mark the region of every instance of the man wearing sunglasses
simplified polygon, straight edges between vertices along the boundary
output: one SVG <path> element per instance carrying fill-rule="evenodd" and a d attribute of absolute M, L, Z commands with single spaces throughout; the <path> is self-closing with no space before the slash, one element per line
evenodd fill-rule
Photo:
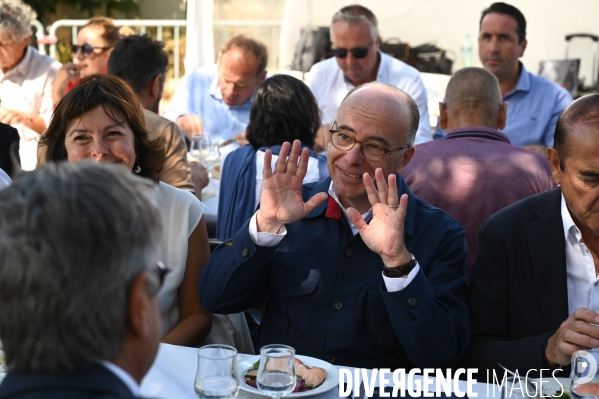
<path fill-rule="evenodd" d="M 47 56 L 41 54 L 34 48 L 28 45 L 30 41 L 31 31 L 30 22 L 36 18 L 36 14 L 31 7 L 20 0 L 1 1 L 0 4 L 0 76 L 0 122 L 11 125 L 18 129 L 21 137 L 20 150 L 21 162 L 23 169 L 28 170 L 35 168 L 36 162 L 37 143 L 36 139 L 45 130 L 53 112 L 52 91 L 52 86 L 61 64 Z"/>
<path fill-rule="evenodd" d="M 394 86 L 372 81 L 351 91 L 342 103 L 329 131 L 331 138 L 328 160 L 329 178 L 301 187 L 307 169 L 308 151 L 295 142 L 288 157 L 280 155 L 273 172 L 270 151 L 266 151 L 259 211 L 230 240 L 218 247 L 203 270 L 199 290 L 202 303 L 209 310 L 218 313 L 238 312 L 266 298 L 260 344 L 281 343 L 291 345 L 297 352 L 344 366 L 375 368 L 451 367 L 460 359 L 468 343 L 468 310 L 466 302 L 466 247 L 463 228 L 442 211 L 415 197 L 399 174 L 415 153 L 414 141 L 419 122 L 419 111 L 413 99 Z M 288 154 L 291 145 L 284 143 L 280 154 Z"/>
<path fill-rule="evenodd" d="M 102 165 L 87 162 L 47 164 L 31 172 L 18 177 L 10 187 L 0 190 L 0 335 L 9 371 L 0 386 L 0 398 L 18 398 L 22 399 L 103 398 L 131 399 L 140 397 L 140 382 L 151 366 L 158 350 L 161 332 L 157 295 L 166 270 L 158 260 L 157 250 L 162 232 L 160 214 L 153 200 L 151 184 L 119 165 Z"/>
<path fill-rule="evenodd" d="M 333 17 L 330 32 L 334 57 L 315 64 L 311 69 L 307 77 L 307 83 L 316 98 L 321 112 L 323 125 L 318 134 L 317 143 L 325 148 L 329 141 L 328 130 L 345 95 L 353 88 L 372 81 L 377 81 L 393 85 L 404 91 L 416 101 L 420 115 L 420 122 L 415 140 L 416 144 L 432 140 L 428 111 L 426 90 L 417 70 L 406 64 L 379 51 L 380 40 L 376 16 L 368 9 L 359 5 L 351 5 L 342 8 Z"/>

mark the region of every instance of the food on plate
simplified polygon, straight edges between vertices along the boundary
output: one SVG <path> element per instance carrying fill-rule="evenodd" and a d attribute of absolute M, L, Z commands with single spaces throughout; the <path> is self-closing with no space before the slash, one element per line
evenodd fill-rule
<path fill-rule="evenodd" d="M 307 366 L 300 359 L 295 358 L 294 364 L 296 373 L 296 386 L 292 392 L 301 392 L 310 390 L 318 387 L 323 384 L 324 380 L 326 379 L 327 371 L 323 368 L 312 366 L 314 367 Z M 260 361 L 253 364 L 251 369 L 247 370 L 243 378 L 244 382 L 252 387 L 257 388 L 256 382 Z M 275 370 L 275 368 L 269 364 L 266 369 Z"/>
<path fill-rule="evenodd" d="M 213 178 L 218 179 L 220 179 L 220 165 L 217 165 L 213 167 L 212 174 Z"/>
<path fill-rule="evenodd" d="M 555 393 L 551 395 L 551 398 L 567 399 L 571 399 L 571 394 L 569 389 L 565 387 L 562 389 L 563 388 L 558 389 Z"/>

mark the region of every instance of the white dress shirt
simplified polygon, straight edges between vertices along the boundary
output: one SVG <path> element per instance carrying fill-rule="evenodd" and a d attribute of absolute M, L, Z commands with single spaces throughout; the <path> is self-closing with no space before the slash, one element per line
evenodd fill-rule
<path fill-rule="evenodd" d="M 249 232 L 250 236 L 256 245 L 267 247 L 277 246 L 287 234 L 286 226 L 282 226 L 280 230 L 276 234 L 257 231 L 256 212 L 252 217 L 249 224 Z M 419 270 L 419 264 L 417 264 L 408 275 L 407 278 L 390 278 L 382 275 L 386 288 L 388 292 L 394 292 L 403 290 L 415 277 Z M 328 194 L 335 199 L 346 218 L 354 235 L 358 234 L 358 229 L 351 221 L 346 213 L 346 209 L 340 202 L 338 198 L 332 182 L 331 183 Z M 372 208 L 362 215 L 362 218 L 366 219 L 372 217 Z"/>
<path fill-rule="evenodd" d="M 565 237 L 567 277 L 568 303 L 568 308 L 570 316 L 579 307 L 587 308 L 599 312 L 599 277 L 596 276 L 595 267 L 592 255 L 587 247 L 582 240 L 582 236 L 580 231 L 575 224 L 566 205 L 565 200 L 562 193 L 561 212 Z"/>
<path fill-rule="evenodd" d="M 432 140 L 432 136 L 429 119 L 427 93 L 419 72 L 414 68 L 402 62 L 379 51 L 381 58 L 377 74 L 376 81 L 390 84 L 402 90 L 414 99 L 418 107 L 420 115 L 420 121 L 415 140 L 415 145 Z M 344 97 L 354 86 L 345 76 L 334 57 L 314 64 L 306 78 L 306 83 L 316 98 L 322 116 L 321 123 L 327 126 L 335 119 L 338 109 Z"/>
<path fill-rule="evenodd" d="M 22 60 L 13 68 L 5 73 L 0 70 L 0 94 L 1 106 L 7 109 L 29 113 L 41 116 L 48 127 L 53 111 L 52 86 L 61 63 L 45 55 L 40 54 L 35 48 L 28 46 Z M 41 135 L 21 124 L 13 126 L 18 129 L 20 137 L 20 153 L 22 168 L 27 171 L 35 168 L 37 161 L 37 138 Z"/>
<path fill-rule="evenodd" d="M 107 369 L 111 372 L 124 383 L 131 392 L 133 396 L 138 397 L 142 397 L 140 386 L 125 370 L 113 363 L 103 360 L 99 362 Z"/>

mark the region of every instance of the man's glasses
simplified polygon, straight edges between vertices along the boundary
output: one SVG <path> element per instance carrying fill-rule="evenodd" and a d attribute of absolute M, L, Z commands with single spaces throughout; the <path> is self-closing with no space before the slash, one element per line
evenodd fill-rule
<path fill-rule="evenodd" d="M 357 140 L 349 133 L 334 129 L 336 122 L 335 120 L 331 125 L 330 132 L 332 134 L 331 143 L 334 147 L 342 151 L 349 152 L 356 144 L 360 144 L 360 150 L 363 157 L 371 161 L 377 162 L 382 160 L 387 153 L 395 151 L 400 151 L 410 147 L 410 144 L 406 144 L 401 146 L 389 149 L 383 147 L 378 143 L 370 141 L 362 142 Z"/>
<path fill-rule="evenodd" d="M 352 52 L 351 53 L 354 58 L 361 59 L 366 57 L 368 53 L 369 49 L 372 44 L 372 42 L 368 47 L 362 48 L 358 47 L 358 48 L 349 49 L 344 49 L 340 48 L 336 49 L 332 49 L 332 52 L 335 57 L 343 59 L 347 57 L 348 52 Z"/>
<path fill-rule="evenodd" d="M 77 55 L 80 50 L 82 55 L 85 58 L 89 57 L 94 51 L 95 50 L 99 49 L 101 51 L 98 54 L 102 52 L 111 48 L 113 47 L 94 47 L 87 43 L 84 43 L 84 44 L 80 46 L 76 44 L 72 45 L 71 52 L 73 58 L 76 58 Z"/>

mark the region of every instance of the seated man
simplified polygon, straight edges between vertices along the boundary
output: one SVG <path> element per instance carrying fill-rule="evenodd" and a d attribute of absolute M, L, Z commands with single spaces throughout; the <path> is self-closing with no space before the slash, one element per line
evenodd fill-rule
<path fill-rule="evenodd" d="M 482 12 L 479 25 L 478 50 L 480 60 L 484 67 L 495 75 L 499 81 L 503 100 L 509 103 L 506 126 L 503 131 L 515 145 L 546 154 L 546 148 L 553 145 L 553 136 L 558 116 L 571 102 L 572 98 L 568 91 L 543 77 L 529 73 L 519 59 L 523 55 L 527 46 L 526 33 L 526 19 L 517 8 L 505 3 L 494 3 Z M 438 126 L 435 132 L 436 137 L 445 135 L 444 127 Z"/>
<path fill-rule="evenodd" d="M 29 5 L 25 4 L 20 0 L 12 0 L 0 2 L 0 70 L 0 98 L 2 102 L 0 108 L 0 122 L 18 127 L 21 131 L 21 143 L 20 147 L 22 164 L 24 169 L 29 170 L 34 169 L 36 165 L 37 138 L 45 131 L 53 111 L 52 92 L 52 84 L 60 67 L 60 63 L 47 56 L 41 54 L 34 48 L 29 45 L 31 34 L 31 20 L 36 19 L 36 14 Z"/>
<path fill-rule="evenodd" d="M 377 18 L 368 8 L 358 5 L 352 5 L 341 8 L 333 17 L 330 30 L 334 57 L 320 62 L 314 65 L 307 76 L 307 84 L 312 91 L 319 105 L 323 125 L 319 132 L 317 143 L 325 149 L 330 139 L 329 128 L 337 113 L 340 103 L 350 90 L 365 83 L 376 81 L 391 84 L 404 91 L 414 99 L 419 109 L 420 120 L 415 140 L 416 144 L 432 140 L 429 118 L 426 90 L 417 70 L 401 61 L 381 52 L 379 48 L 381 39 L 378 33 Z"/>
<path fill-rule="evenodd" d="M 12 185 L 0 191 L 0 339 L 4 348 L 8 373 L 0 386 L 0 398 L 22 399 L 105 398 L 136 398 L 140 396 L 139 384 L 154 360 L 161 336 L 157 296 L 164 272 L 156 253 L 161 235 L 160 215 L 153 200 L 151 184 L 121 166 L 83 163 L 48 164 L 36 171 L 19 176 Z"/>
<path fill-rule="evenodd" d="M 283 144 L 273 173 L 271 169 L 271 150 L 265 153 L 260 209 L 233 238 L 216 249 L 202 273 L 199 291 L 202 305 L 216 313 L 241 311 L 260 300 L 266 299 L 260 344 L 283 343 L 293 346 L 298 353 L 324 359 L 331 363 L 356 367 L 377 368 L 450 367 L 461 357 L 468 341 L 468 313 L 465 295 L 467 276 L 465 261 L 466 247 L 463 228 L 445 213 L 416 198 L 398 175 L 414 154 L 413 144 L 419 121 L 418 107 L 409 96 L 394 86 L 373 82 L 352 90 L 341 105 L 336 119 L 331 126 L 332 139 L 328 159 L 330 178 L 302 187 L 307 170 L 309 150 L 304 148 L 300 154 L 300 142 L 296 140 L 288 159 L 289 143 Z"/>
<path fill-rule="evenodd" d="M 220 51 L 217 65 L 204 66 L 199 68 L 187 75 L 180 81 L 170 104 L 164 113 L 164 117 L 177 123 L 190 139 L 192 133 L 208 133 L 211 139 L 223 143 L 243 133 L 248 123 L 253 94 L 256 86 L 266 78 L 267 50 L 264 44 L 243 35 L 237 35 L 228 40 Z M 231 150 L 236 147 L 232 145 Z"/>
<path fill-rule="evenodd" d="M 108 74 L 123 79 L 134 89 L 144 108 L 146 127 L 150 134 L 152 139 L 160 139 L 165 147 L 166 158 L 165 163 L 160 173 L 159 180 L 175 187 L 194 191 L 194 184 L 192 183 L 190 166 L 187 160 L 187 147 L 181 132 L 176 124 L 157 114 L 159 105 L 162 95 L 168 63 L 168 56 L 163 49 L 164 44 L 147 36 L 130 35 L 119 40 L 112 51 L 108 63 Z M 199 187 L 199 192 L 204 187 Z"/>
<path fill-rule="evenodd" d="M 528 198 L 499 211 L 482 225 L 479 235 L 479 252 L 472 270 L 472 278 L 468 291 L 471 314 L 471 341 L 464 366 L 478 368 L 483 377 L 488 369 L 495 369 L 503 374 L 498 363 L 513 371 L 518 370 L 521 376 L 531 369 L 563 367 L 563 375 L 567 376 L 572 353 L 580 349 L 599 347 L 599 294 L 596 283 L 599 269 L 599 220 L 597 191 L 599 184 L 599 94 L 593 94 L 576 100 L 561 114 L 556 126 L 554 147 L 548 150 L 554 180 L 561 187 Z"/>
<path fill-rule="evenodd" d="M 495 212 L 519 200 L 555 187 L 547 159 L 541 155 L 512 145 L 508 137 L 497 130 L 505 127 L 508 104 L 502 102 L 498 81 L 492 73 L 482 68 L 465 68 L 455 73 L 450 80 L 446 90 L 445 103 L 441 104 L 440 124 L 451 132 L 443 139 L 418 145 L 414 156 L 402 173 L 402 177 L 416 196 L 447 212 L 465 228 L 468 247 L 467 265 L 471 268 L 478 250 L 477 234 L 481 224 Z"/>

